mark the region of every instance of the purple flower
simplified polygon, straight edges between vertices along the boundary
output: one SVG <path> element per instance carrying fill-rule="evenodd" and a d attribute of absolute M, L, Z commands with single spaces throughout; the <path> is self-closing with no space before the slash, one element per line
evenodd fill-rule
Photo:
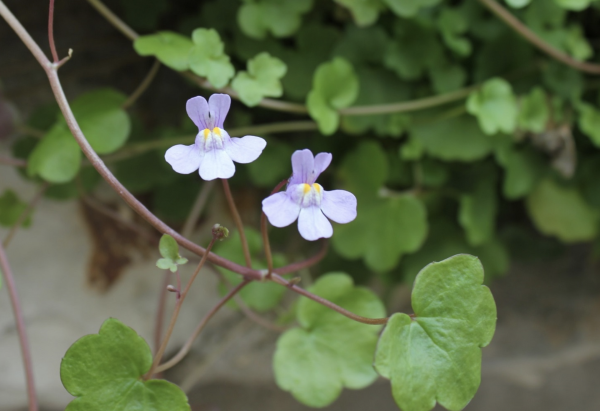
<path fill-rule="evenodd" d="M 205 180 L 213 180 L 217 178 L 226 179 L 232 177 L 235 171 L 234 161 L 240 163 L 249 163 L 257 159 L 266 145 L 266 141 L 260 137 L 248 136 L 241 138 L 231 138 L 223 128 L 223 123 L 230 107 L 231 99 L 228 94 L 212 94 L 207 104 L 206 99 L 200 96 L 192 98 L 187 101 L 186 108 L 188 115 L 197 126 L 199 130 L 194 144 L 189 146 L 181 145 L 176 145 L 168 149 L 165 155 L 165 159 L 177 173 L 188 174 L 198 170 L 201 178 Z"/>
<path fill-rule="evenodd" d="M 298 218 L 298 228 L 302 237 L 310 241 L 331 237 L 333 233 L 332 225 L 327 218 L 342 224 L 350 222 L 356 218 L 357 199 L 352 193 L 343 190 L 325 191 L 320 184 L 315 183 L 316 179 L 330 164 L 333 156 L 329 153 L 319 153 L 315 158 L 309 149 L 297 150 L 292 156 L 293 175 L 288 182 L 287 191 L 274 194 L 263 200 L 263 210 L 272 226 L 283 227 L 290 225 Z"/>

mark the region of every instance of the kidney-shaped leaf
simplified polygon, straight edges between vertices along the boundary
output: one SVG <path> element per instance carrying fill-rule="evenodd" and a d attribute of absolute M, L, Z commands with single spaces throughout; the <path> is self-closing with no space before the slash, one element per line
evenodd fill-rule
<path fill-rule="evenodd" d="M 432 409 L 437 402 L 449 410 L 456 411 L 463 409 L 476 393 L 480 383 L 481 359 L 481 348 L 489 344 L 494 333 L 496 320 L 496 306 L 489 289 L 481 285 L 484 277 L 483 268 L 477 257 L 461 254 L 442 261 L 429 264 L 417 276 L 412 294 L 412 305 L 415 312 L 414 318 L 398 313 L 391 317 L 379 341 L 375 359 L 376 370 L 384 377 L 391 379 L 393 395 L 399 407 L 404 411 L 427 411 Z"/>
<path fill-rule="evenodd" d="M 276 381 L 280 388 L 291 392 L 294 397 L 304 404 L 314 407 L 323 407 L 334 401 L 340 394 L 343 388 L 360 389 L 369 385 L 378 377 L 372 365 L 372 361 L 380 326 L 362 324 L 349 319 L 334 311 L 302 296 L 299 302 L 297 312 L 297 319 L 302 327 L 292 329 L 283 334 L 278 341 L 273 363 Z M 359 315 L 376 318 L 385 316 L 385 309 L 378 297 L 368 289 L 354 286 L 351 277 L 342 273 L 330 273 L 320 278 L 309 290 L 314 293 L 331 301 Z"/>
<path fill-rule="evenodd" d="M 108 410 L 121 411 L 147 410 L 160 411 L 189 411 L 190 409 L 186 396 L 179 387 L 164 380 L 152 380 L 144 381 L 141 377 L 149 370 L 152 363 L 152 354 L 146 342 L 133 330 L 114 318 L 110 318 L 103 323 L 98 334 L 87 335 L 78 340 L 70 347 L 61 363 L 61 379 L 68 392 L 76 398 L 67 406 L 66 411 L 104 411 Z"/>

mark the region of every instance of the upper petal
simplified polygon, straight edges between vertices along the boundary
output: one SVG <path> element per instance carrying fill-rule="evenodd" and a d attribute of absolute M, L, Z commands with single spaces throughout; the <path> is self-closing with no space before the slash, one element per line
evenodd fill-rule
<path fill-rule="evenodd" d="M 302 237 L 310 241 L 314 241 L 320 238 L 330 238 L 334 232 L 331 224 L 317 206 L 311 206 L 313 207 L 302 208 L 299 215 L 298 222 L 298 228 Z"/>
<path fill-rule="evenodd" d="M 227 153 L 233 161 L 240 163 L 249 163 L 257 159 L 262 152 L 266 145 L 266 141 L 260 137 L 252 136 L 246 136 L 242 138 L 230 138 L 228 135 L 224 137 L 224 147 Z"/>
<path fill-rule="evenodd" d="M 321 203 L 321 210 L 328 218 L 338 223 L 344 224 L 354 220 L 357 215 L 357 198 L 351 193 L 344 190 L 335 190 L 331 191 L 324 191 Z"/>
<path fill-rule="evenodd" d="M 165 154 L 165 159 L 172 167 L 175 172 L 182 174 L 189 174 L 197 170 L 202 162 L 203 152 L 194 144 L 189 146 L 181 145 L 176 145 L 168 149 Z"/>
<path fill-rule="evenodd" d="M 316 155 L 314 161 L 314 167 L 313 180 L 307 183 L 311 184 L 314 183 L 320 174 L 328 167 L 332 160 L 332 154 L 323 152 Z"/>
<path fill-rule="evenodd" d="M 200 167 L 199 173 L 202 179 L 209 181 L 217 178 L 226 179 L 231 178 L 235 172 L 235 167 L 231 159 L 223 149 L 213 149 L 205 152 L 203 160 Z"/>
<path fill-rule="evenodd" d="M 231 97 L 226 94 L 212 94 L 209 99 L 208 104 L 210 112 L 213 122 L 211 128 L 216 127 L 223 128 L 223 124 L 226 117 L 230 108 L 231 102 Z"/>
<path fill-rule="evenodd" d="M 289 225 L 297 219 L 300 212 L 300 207 L 298 204 L 291 200 L 287 193 L 283 192 L 279 192 L 268 197 L 262 201 L 263 211 L 272 225 L 276 227 L 284 227 Z"/>
<path fill-rule="evenodd" d="M 311 151 L 307 149 L 295 151 L 292 156 L 292 164 L 293 174 L 290 180 L 290 184 L 297 184 L 308 183 L 314 171 L 314 157 Z"/>
<path fill-rule="evenodd" d="M 209 106 L 205 98 L 201 96 L 197 96 L 188 100 L 186 104 L 186 110 L 189 117 L 200 130 L 210 128 L 208 123 L 209 113 Z"/>

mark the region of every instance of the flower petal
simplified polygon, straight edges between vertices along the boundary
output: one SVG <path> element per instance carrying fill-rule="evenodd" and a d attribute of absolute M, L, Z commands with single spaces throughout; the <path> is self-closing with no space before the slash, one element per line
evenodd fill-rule
<path fill-rule="evenodd" d="M 201 96 L 197 96 L 188 100 L 186 104 L 186 110 L 188 115 L 197 127 L 201 130 L 208 128 L 209 108 L 208 104 L 205 98 Z"/>
<path fill-rule="evenodd" d="M 203 152 L 194 144 L 189 146 L 181 145 L 176 145 L 168 149 L 165 154 L 165 159 L 172 167 L 175 172 L 182 174 L 189 174 L 197 170 L 202 162 L 203 156 Z"/>
<path fill-rule="evenodd" d="M 322 172 L 329 166 L 332 160 L 332 154 L 323 152 L 316 155 L 314 161 L 314 170 L 313 177 L 312 181 L 308 182 L 310 184 L 314 183 Z"/>
<path fill-rule="evenodd" d="M 321 209 L 325 216 L 335 222 L 343 224 L 353 221 L 357 215 L 357 198 L 351 193 L 344 190 L 335 190 L 331 191 L 324 191 L 321 204 Z"/>
<path fill-rule="evenodd" d="M 292 164 L 293 174 L 290 180 L 290 184 L 300 184 L 307 183 L 311 177 L 314 171 L 314 157 L 311 151 L 307 149 L 295 151 L 292 156 Z"/>
<path fill-rule="evenodd" d="M 224 138 L 224 148 L 232 160 L 239 163 L 249 163 L 255 160 L 259 157 L 266 145 L 266 141 L 260 137 L 252 136 L 246 136 L 242 138 L 232 138 L 227 135 Z"/>
<path fill-rule="evenodd" d="M 302 237 L 310 241 L 314 241 L 320 238 L 330 238 L 333 233 L 332 225 L 319 208 L 315 206 L 304 208 L 300 211 L 298 221 L 298 228 Z"/>
<path fill-rule="evenodd" d="M 235 172 L 235 167 L 231 159 L 223 149 L 214 149 L 206 152 L 200 167 L 199 173 L 202 179 L 209 181 L 217 178 L 226 179 L 231 178 Z"/>
<path fill-rule="evenodd" d="M 262 201 L 263 211 L 272 225 L 276 227 L 284 227 L 289 225 L 297 219 L 300 212 L 300 206 L 291 200 L 287 193 L 283 192 L 279 192 L 268 197 Z"/>
<path fill-rule="evenodd" d="M 229 95 L 225 94 L 212 94 L 209 99 L 208 104 L 210 112 L 213 122 L 210 128 L 216 127 L 223 128 L 223 124 L 226 117 L 228 113 L 231 103 L 231 99 Z"/>

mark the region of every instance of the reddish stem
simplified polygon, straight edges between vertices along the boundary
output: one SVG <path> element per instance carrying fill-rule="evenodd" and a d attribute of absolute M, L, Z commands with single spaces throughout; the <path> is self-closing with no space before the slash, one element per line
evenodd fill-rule
<path fill-rule="evenodd" d="M 58 63 L 59 61 L 58 55 L 56 49 L 54 38 L 53 30 L 54 10 L 54 0 L 50 0 L 49 5 L 49 11 L 48 30 L 48 34 L 50 47 L 53 58 L 54 63 Z"/>
<path fill-rule="evenodd" d="M 28 340 L 22 311 L 13 274 L 3 247 L 4 246 L 0 245 L 0 266 L 10 298 L 19 337 L 25 372 L 27 387 L 29 407 L 29 411 L 37 411 L 38 409 L 34 380 L 32 362 L 30 348 Z"/>

